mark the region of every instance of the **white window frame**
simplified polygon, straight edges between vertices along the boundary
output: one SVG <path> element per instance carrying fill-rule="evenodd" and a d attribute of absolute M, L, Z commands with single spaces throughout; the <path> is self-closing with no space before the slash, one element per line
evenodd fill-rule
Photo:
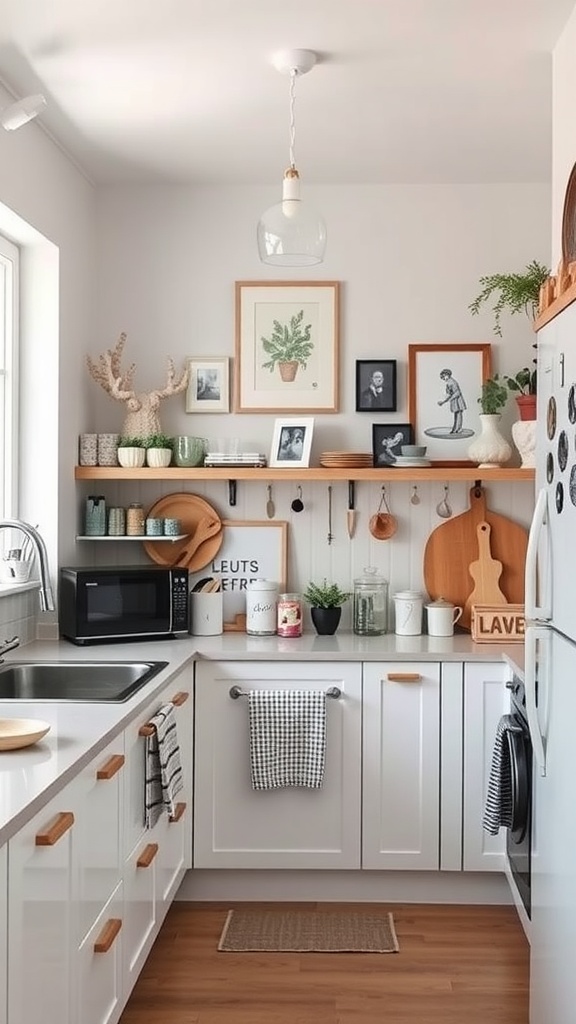
<path fill-rule="evenodd" d="M 0 422 L 3 438 L 0 454 L 0 515 L 7 517 L 16 517 L 18 513 L 18 491 L 17 458 L 19 435 L 18 427 L 19 365 L 19 288 L 20 254 L 18 246 L 0 234 Z"/>

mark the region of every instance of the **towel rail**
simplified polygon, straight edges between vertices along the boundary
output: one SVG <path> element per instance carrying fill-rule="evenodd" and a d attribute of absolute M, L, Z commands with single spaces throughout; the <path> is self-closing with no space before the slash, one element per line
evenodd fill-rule
<path fill-rule="evenodd" d="M 248 693 L 242 690 L 240 686 L 234 684 L 229 691 L 229 695 L 231 699 L 236 700 L 241 697 L 249 697 Z M 325 695 L 327 698 L 334 699 L 339 699 L 342 695 L 341 688 L 334 686 L 327 689 Z"/>

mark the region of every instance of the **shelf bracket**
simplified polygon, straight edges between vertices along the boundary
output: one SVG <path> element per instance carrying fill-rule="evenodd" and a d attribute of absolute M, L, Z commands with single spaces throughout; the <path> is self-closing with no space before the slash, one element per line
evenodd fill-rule
<path fill-rule="evenodd" d="M 475 497 L 479 498 L 482 494 L 482 483 L 481 479 L 476 479 L 474 483 L 474 485 Z"/>
<path fill-rule="evenodd" d="M 355 480 L 348 480 L 348 510 L 355 510 Z"/>
<path fill-rule="evenodd" d="M 228 502 L 230 507 L 235 507 L 237 503 L 237 481 L 234 479 L 228 479 Z"/>

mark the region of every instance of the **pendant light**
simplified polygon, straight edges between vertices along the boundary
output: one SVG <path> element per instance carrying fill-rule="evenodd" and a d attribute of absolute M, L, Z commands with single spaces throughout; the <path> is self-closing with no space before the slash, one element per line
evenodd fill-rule
<path fill-rule="evenodd" d="M 322 217 L 300 198 L 300 178 L 295 163 L 295 123 L 294 114 L 296 78 L 312 69 L 316 62 L 316 54 L 309 50 L 294 50 L 281 52 L 274 58 L 273 63 L 277 70 L 290 76 L 289 102 L 290 110 L 290 142 L 289 155 L 290 165 L 284 174 L 282 201 L 269 208 L 260 218 L 257 230 L 257 236 L 259 255 L 262 262 L 276 266 L 294 267 L 315 265 L 323 260 L 326 243 L 326 228 Z"/>
<path fill-rule="evenodd" d="M 46 100 L 44 96 L 40 94 L 34 94 L 23 98 L 14 102 L 0 112 L 0 123 L 3 128 L 8 131 L 16 130 L 37 116 L 46 106 Z"/>

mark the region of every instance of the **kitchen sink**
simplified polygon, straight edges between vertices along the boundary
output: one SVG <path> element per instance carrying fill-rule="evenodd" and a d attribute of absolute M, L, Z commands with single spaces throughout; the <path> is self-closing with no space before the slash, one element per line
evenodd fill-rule
<path fill-rule="evenodd" d="M 163 669 L 167 667 L 168 662 L 160 661 L 145 662 L 141 661 L 127 662 L 66 661 L 62 662 L 13 662 L 0 664 L 0 700 L 113 702 L 118 703 L 126 701 Z"/>

